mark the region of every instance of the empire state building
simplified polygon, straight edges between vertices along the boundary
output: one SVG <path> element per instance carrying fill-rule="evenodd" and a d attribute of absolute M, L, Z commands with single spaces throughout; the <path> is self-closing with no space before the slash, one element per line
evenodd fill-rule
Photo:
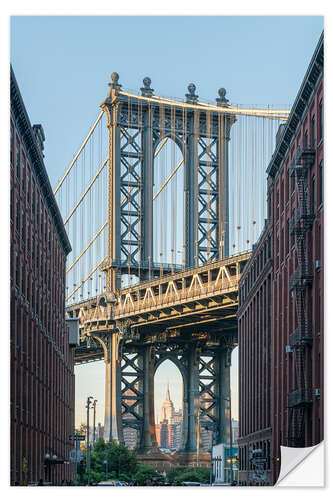
<path fill-rule="evenodd" d="M 167 386 L 166 398 L 162 405 L 161 411 L 160 422 L 168 421 L 168 423 L 171 423 L 173 419 L 175 412 L 174 406 L 173 403 L 170 398 L 169 383 Z"/>
<path fill-rule="evenodd" d="M 177 411 L 175 410 L 174 405 L 170 397 L 169 384 L 167 384 L 166 398 L 162 405 L 161 409 L 160 418 L 160 423 L 155 426 L 156 436 L 157 441 L 160 448 L 165 449 L 174 450 L 178 448 L 180 439 L 180 435 L 182 423 L 182 414 L 181 410 Z"/>

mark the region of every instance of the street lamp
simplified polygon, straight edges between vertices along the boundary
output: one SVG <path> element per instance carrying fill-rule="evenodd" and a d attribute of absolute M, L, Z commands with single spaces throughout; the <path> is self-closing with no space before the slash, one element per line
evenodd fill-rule
<path fill-rule="evenodd" d="M 86 407 L 87 411 L 87 434 L 86 453 L 86 468 L 88 475 L 88 486 L 90 483 L 90 453 L 89 434 L 89 413 L 91 401 L 94 399 L 91 395 L 87 399 L 87 403 Z"/>
<path fill-rule="evenodd" d="M 96 437 L 96 404 L 98 401 L 96 398 L 93 402 L 93 411 L 94 409 L 93 418 L 93 444 L 95 443 Z"/>
<path fill-rule="evenodd" d="M 232 456 L 232 452 L 233 448 L 232 446 L 233 442 L 232 433 L 232 424 L 231 405 L 231 392 L 230 395 L 228 398 L 224 398 L 224 400 L 229 402 L 229 431 L 230 437 L 229 441 L 230 457 L 230 481 L 232 484 L 233 480 L 233 475 Z"/>
<path fill-rule="evenodd" d="M 108 461 L 106 460 L 104 460 L 103 463 L 105 466 L 105 480 L 107 480 L 108 468 Z"/>

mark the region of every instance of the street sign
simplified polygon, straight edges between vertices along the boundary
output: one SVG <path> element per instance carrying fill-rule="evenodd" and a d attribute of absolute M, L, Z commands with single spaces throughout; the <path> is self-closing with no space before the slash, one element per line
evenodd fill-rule
<path fill-rule="evenodd" d="M 267 464 L 267 458 L 263 457 L 254 457 L 256 458 L 252 458 L 252 463 L 255 465 L 263 465 Z"/>
<path fill-rule="evenodd" d="M 76 462 L 80 462 L 82 460 L 83 456 L 83 454 L 81 450 L 76 450 L 74 447 L 70 452 L 69 456 L 70 460 L 74 463 Z"/>
<path fill-rule="evenodd" d="M 84 435 L 80 435 L 76 434 L 77 435 L 71 435 L 69 436 L 69 440 L 74 441 L 83 441 L 85 440 L 85 436 Z"/>

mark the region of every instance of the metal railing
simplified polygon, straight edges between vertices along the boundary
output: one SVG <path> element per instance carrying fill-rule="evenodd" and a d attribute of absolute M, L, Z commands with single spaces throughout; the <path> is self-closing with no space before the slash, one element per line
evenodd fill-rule
<path fill-rule="evenodd" d="M 288 407 L 295 407 L 310 406 L 313 402 L 313 398 L 312 389 L 306 388 L 300 388 L 302 389 L 297 389 L 293 391 L 288 394 Z"/>
<path fill-rule="evenodd" d="M 299 207 L 295 212 L 291 219 L 290 224 L 290 234 L 298 234 L 307 232 L 311 227 L 315 218 L 313 213 L 307 213 L 305 207 Z"/>
<path fill-rule="evenodd" d="M 292 290 L 296 288 L 304 288 L 312 284 L 313 278 L 313 264 L 311 263 L 305 263 L 297 268 L 295 272 L 291 275 L 290 280 L 290 289 Z"/>
<path fill-rule="evenodd" d="M 291 347 L 294 348 L 300 346 L 307 345 L 311 345 L 312 343 L 313 336 L 312 335 L 312 327 L 308 323 L 304 323 L 304 324 L 300 326 L 290 335 L 290 339 L 289 342 Z"/>
<path fill-rule="evenodd" d="M 311 147 L 302 147 L 299 145 L 297 149 L 296 153 L 290 165 L 289 174 L 291 177 L 296 175 L 301 176 L 306 176 L 307 174 L 308 168 L 312 166 L 315 156 L 315 150 Z"/>

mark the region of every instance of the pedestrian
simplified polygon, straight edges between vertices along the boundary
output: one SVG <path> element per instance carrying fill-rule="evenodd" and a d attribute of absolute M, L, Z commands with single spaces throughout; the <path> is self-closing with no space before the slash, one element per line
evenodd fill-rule
<path fill-rule="evenodd" d="M 41 477 L 38 483 L 38 486 L 44 486 L 43 480 Z"/>

